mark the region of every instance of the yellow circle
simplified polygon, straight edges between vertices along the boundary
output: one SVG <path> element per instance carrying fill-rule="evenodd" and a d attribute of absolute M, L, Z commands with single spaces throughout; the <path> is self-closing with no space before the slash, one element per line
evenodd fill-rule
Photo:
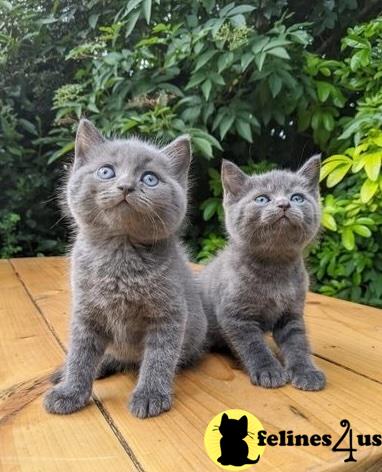
<path fill-rule="evenodd" d="M 245 410 L 237 409 L 231 409 L 220 413 L 213 418 L 209 423 L 205 431 L 204 442 L 207 453 L 211 460 L 222 469 L 235 471 L 244 470 L 255 465 L 259 460 L 264 451 L 265 446 L 259 446 L 257 440 L 257 432 L 264 429 L 260 421 L 253 415 Z"/>

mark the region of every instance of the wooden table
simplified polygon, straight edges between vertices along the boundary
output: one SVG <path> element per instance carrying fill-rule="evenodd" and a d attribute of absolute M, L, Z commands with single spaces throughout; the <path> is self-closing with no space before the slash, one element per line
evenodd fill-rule
<path fill-rule="evenodd" d="M 328 385 L 324 391 L 316 393 L 299 391 L 289 385 L 276 390 L 268 390 L 251 385 L 247 376 L 228 357 L 209 355 L 194 369 L 186 371 L 177 377 L 175 402 L 171 411 L 154 419 L 140 420 L 129 414 L 126 404 L 135 382 L 135 375 L 118 375 L 95 383 L 92 403 L 82 411 L 68 416 L 49 415 L 42 409 L 41 396 L 49 386 L 48 375 L 63 360 L 68 338 L 69 296 L 66 258 L 30 258 L 0 262 L 0 471 L 130 471 L 219 471 L 204 451 L 203 437 L 206 426 L 213 416 L 226 409 L 240 408 L 255 414 L 269 433 L 292 429 L 296 434 L 331 434 L 336 440 L 342 434 L 341 419 L 348 418 L 356 435 L 382 433 L 382 311 L 310 293 L 306 308 L 306 317 L 317 364 L 327 373 Z M 255 469 L 259 471 L 382 471 L 382 447 L 363 447 L 355 453 L 357 463 L 343 463 L 348 452 L 333 452 L 330 447 L 268 447 Z"/>

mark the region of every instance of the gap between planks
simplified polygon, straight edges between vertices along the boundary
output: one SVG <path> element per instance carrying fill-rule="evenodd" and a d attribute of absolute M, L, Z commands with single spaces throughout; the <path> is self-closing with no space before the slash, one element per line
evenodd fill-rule
<path fill-rule="evenodd" d="M 92 394 L 92 398 L 96 406 L 100 412 L 114 435 L 136 468 L 140 472 L 146 472 L 126 440 L 114 422 L 111 416 L 103 406 L 101 402 L 93 392 Z M 65 354 L 68 353 L 64 345 L 54 329 L 45 317 L 43 312 L 35 301 L 33 297 L 11 260 L 8 260 L 9 263 L 16 276 L 23 288 L 25 292 L 40 315 L 43 321 L 46 325 L 49 331 Z M 48 378 L 41 379 L 45 385 L 48 379 Z M 38 382 L 39 385 L 42 382 Z"/>

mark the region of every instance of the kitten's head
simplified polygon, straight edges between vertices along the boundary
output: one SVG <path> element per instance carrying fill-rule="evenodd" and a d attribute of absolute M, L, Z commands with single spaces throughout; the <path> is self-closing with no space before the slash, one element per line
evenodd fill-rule
<path fill-rule="evenodd" d="M 103 235 L 127 235 L 135 243 L 149 244 L 167 238 L 179 228 L 184 218 L 187 204 L 187 179 L 191 156 L 190 142 L 188 136 L 181 136 L 167 146 L 161 149 L 135 138 L 126 140 L 105 140 L 92 123 L 86 120 L 81 120 L 76 135 L 74 164 L 68 182 L 67 200 L 71 213 L 79 227 L 85 230 L 95 231 Z"/>
<path fill-rule="evenodd" d="M 226 413 L 223 413 L 221 420 L 221 423 L 219 427 L 219 432 L 226 438 L 230 437 L 235 438 L 245 438 L 248 434 L 248 418 L 244 415 L 239 419 L 230 419 Z"/>
<path fill-rule="evenodd" d="M 264 255 L 275 255 L 283 253 L 301 251 L 317 234 L 320 224 L 319 184 L 320 162 L 320 156 L 313 156 L 296 172 L 284 170 L 275 170 L 259 175 L 248 176 L 244 173 L 234 164 L 228 161 L 224 161 L 222 167 L 222 179 L 224 191 L 224 198 L 225 218 L 227 230 L 231 238 Z"/>

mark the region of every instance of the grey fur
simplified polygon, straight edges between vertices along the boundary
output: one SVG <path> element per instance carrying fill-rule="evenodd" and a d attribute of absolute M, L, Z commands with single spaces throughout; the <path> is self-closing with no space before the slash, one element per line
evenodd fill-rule
<path fill-rule="evenodd" d="M 203 302 L 209 322 L 208 336 L 212 346 L 222 347 L 227 344 L 240 359 L 253 383 L 265 387 L 280 387 L 290 380 L 295 387 L 305 390 L 321 390 L 325 384 L 325 376 L 313 363 L 304 324 L 303 314 L 305 298 L 308 287 L 308 275 L 304 265 L 303 250 L 316 236 L 320 222 L 319 187 L 320 156 L 314 156 L 297 172 L 276 170 L 260 175 L 248 176 L 230 161 L 223 161 L 222 175 L 226 227 L 230 239 L 226 247 L 201 273 Z M 285 367 L 274 357 L 264 338 L 265 331 L 271 331 L 284 359 Z M 301 193 L 305 198 L 304 203 L 295 203 L 290 200 L 291 194 Z M 272 200 L 263 206 L 255 202 L 256 197 L 264 194 Z M 279 219 L 285 214 L 287 218 Z"/>
<path fill-rule="evenodd" d="M 89 121 L 81 120 L 77 133 L 74 165 L 67 184 L 67 204 L 76 224 L 76 236 L 71 256 L 71 283 L 73 295 L 70 347 L 64 368 L 54 376 L 53 381 L 57 383 L 44 399 L 45 408 L 52 413 L 69 414 L 85 406 L 90 398 L 93 380 L 133 366 L 139 367 L 139 378 L 130 400 L 130 411 L 139 417 L 155 416 L 170 408 L 172 400 L 172 386 L 176 369 L 197 359 L 201 354 L 205 340 L 207 325 L 199 293 L 187 264 L 186 254 L 178 240 L 177 234 L 185 215 L 187 203 L 187 178 L 191 155 L 189 138 L 183 135 L 162 150 L 136 139 L 106 141 Z M 98 179 L 96 171 L 105 164 L 113 165 L 117 176 L 107 181 Z M 156 188 L 148 188 L 141 180 L 142 173 L 149 170 L 156 173 L 160 181 Z"/>

